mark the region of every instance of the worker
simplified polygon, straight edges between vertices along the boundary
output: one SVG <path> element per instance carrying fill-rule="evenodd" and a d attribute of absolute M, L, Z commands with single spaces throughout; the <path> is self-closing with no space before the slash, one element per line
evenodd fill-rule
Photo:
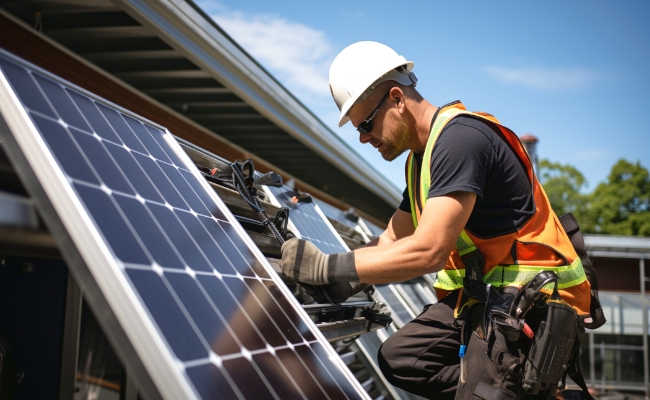
<path fill-rule="evenodd" d="M 327 255 L 305 240 L 291 239 L 282 246 L 282 271 L 287 277 L 312 285 L 365 283 L 384 284 L 406 280 L 437 272 L 435 287 L 439 302 L 425 307 L 421 314 L 386 340 L 378 354 L 379 365 L 387 380 L 394 385 L 426 398 L 445 399 L 461 398 L 520 399 L 528 394 L 522 392 L 525 359 L 533 340 L 525 335 L 508 337 L 486 310 L 485 302 L 512 300 L 522 287 L 543 270 L 555 271 L 558 281 L 554 290 L 570 307 L 574 320 L 590 319 L 590 287 L 579 258 L 534 174 L 531 161 L 517 136 L 490 114 L 469 112 L 457 101 L 438 107 L 426 101 L 416 89 L 417 80 L 413 72 L 413 63 L 383 44 L 372 42 L 358 42 L 344 49 L 333 61 L 329 75 L 330 91 L 340 111 L 339 127 L 349 122 L 358 130 L 360 143 L 373 145 L 387 162 L 410 150 L 406 168 L 407 185 L 401 203 L 382 234 L 364 247 L 345 253 Z M 482 312 L 471 312 L 473 305 L 483 304 Z M 536 333 L 526 323 L 527 335 Z"/>

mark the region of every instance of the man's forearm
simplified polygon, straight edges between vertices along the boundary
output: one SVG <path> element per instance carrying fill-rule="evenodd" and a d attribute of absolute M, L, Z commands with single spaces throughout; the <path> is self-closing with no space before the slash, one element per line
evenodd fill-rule
<path fill-rule="evenodd" d="M 356 271 L 362 283 L 378 284 L 402 281 L 418 277 L 428 273 L 435 272 L 443 268 L 451 250 L 443 249 L 435 249 L 424 247 L 414 235 L 383 246 L 378 246 L 371 248 L 359 248 L 354 251 Z"/>
<path fill-rule="evenodd" d="M 355 251 L 355 265 L 360 281 L 364 283 L 377 284 L 401 281 L 414 278 L 428 273 L 435 272 L 443 268 L 453 248 L 460 233 L 464 227 L 474 206 L 476 195 L 472 193 L 464 193 L 451 196 L 436 197 L 428 200 L 419 223 L 418 229 L 411 235 L 382 246 L 371 248 L 363 248 Z"/>
<path fill-rule="evenodd" d="M 442 269 L 452 250 L 460 233 L 467 222 L 475 201 L 476 194 L 467 196 L 449 197 L 445 196 L 430 199 L 425 207 L 418 228 L 408 237 L 404 231 L 399 240 L 391 240 L 391 236 L 381 235 L 379 239 L 372 243 L 376 245 L 357 249 L 353 252 L 334 254 L 324 254 L 314 245 L 301 239 L 291 239 L 282 246 L 282 274 L 300 282 L 318 285 L 328 284 L 334 282 L 356 282 L 376 284 L 407 280 Z M 409 216 L 403 212 L 396 215 Z M 389 243 L 382 243 L 386 238 Z"/>

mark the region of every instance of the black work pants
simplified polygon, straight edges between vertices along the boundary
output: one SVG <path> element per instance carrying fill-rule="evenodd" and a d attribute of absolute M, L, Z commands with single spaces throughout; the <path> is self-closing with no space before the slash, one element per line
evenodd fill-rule
<path fill-rule="evenodd" d="M 463 362 L 462 380 L 459 352 L 461 341 L 461 324 L 455 321 L 453 313 L 458 297 L 457 291 L 435 304 L 427 306 L 417 318 L 407 324 L 386 340 L 379 350 L 378 359 L 380 368 L 388 381 L 394 385 L 408 391 L 430 399 L 485 399 L 512 400 L 525 398 L 521 385 L 523 362 L 532 342 L 524 336 L 516 342 L 507 342 L 504 337 L 498 330 L 494 329 L 488 341 L 483 340 L 482 333 L 471 332 L 468 336 L 467 350 Z M 474 306 L 469 311 L 479 319 L 483 314 L 483 306 Z M 535 398 L 544 398 L 543 393 Z"/>
<path fill-rule="evenodd" d="M 460 340 L 460 327 L 455 322 L 453 311 L 458 297 L 458 290 L 435 304 L 426 306 L 422 313 L 387 339 L 379 349 L 378 358 L 379 365 L 386 379 L 392 384 L 405 390 L 427 398 L 446 400 L 454 399 L 460 374 L 460 360 L 459 356 Z"/>

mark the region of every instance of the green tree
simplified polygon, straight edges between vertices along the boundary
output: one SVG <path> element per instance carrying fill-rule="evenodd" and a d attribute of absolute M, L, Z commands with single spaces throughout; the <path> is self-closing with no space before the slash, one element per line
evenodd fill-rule
<path fill-rule="evenodd" d="M 571 212 L 575 215 L 583 231 L 593 230 L 593 226 L 587 215 L 588 199 L 588 195 L 582 194 L 582 189 L 586 187 L 587 182 L 582 173 L 572 166 L 552 162 L 546 159 L 542 159 L 539 164 L 539 173 L 540 181 L 548 197 L 553 209 L 558 216 Z"/>
<path fill-rule="evenodd" d="M 593 224 L 593 231 L 600 233 L 623 235 L 635 235 L 650 236 L 650 177 L 647 169 L 640 165 L 640 162 L 633 163 L 621 158 L 613 167 L 608 177 L 607 182 L 599 184 L 589 197 L 588 218 Z"/>

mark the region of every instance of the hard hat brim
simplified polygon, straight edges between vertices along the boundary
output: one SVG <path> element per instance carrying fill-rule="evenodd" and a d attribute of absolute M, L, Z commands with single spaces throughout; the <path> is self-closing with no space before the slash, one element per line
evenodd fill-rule
<path fill-rule="evenodd" d="M 365 88 L 359 91 L 359 95 L 348 99 L 341 108 L 339 123 L 339 127 L 341 127 L 350 121 L 348 114 L 353 105 L 366 99 L 364 98 L 359 101 L 363 95 L 367 96 L 375 90 L 373 88 L 384 82 L 392 80 L 406 86 L 410 86 L 415 84 L 409 74 L 412 70 L 414 66 L 414 62 L 403 60 L 406 62 L 401 62 L 387 69 L 380 78 L 365 84 Z M 405 66 L 406 73 L 397 72 L 395 69 L 401 66 Z M 371 86 L 373 89 L 368 93 L 366 93 Z M 394 69 L 396 73 L 391 73 Z"/>

